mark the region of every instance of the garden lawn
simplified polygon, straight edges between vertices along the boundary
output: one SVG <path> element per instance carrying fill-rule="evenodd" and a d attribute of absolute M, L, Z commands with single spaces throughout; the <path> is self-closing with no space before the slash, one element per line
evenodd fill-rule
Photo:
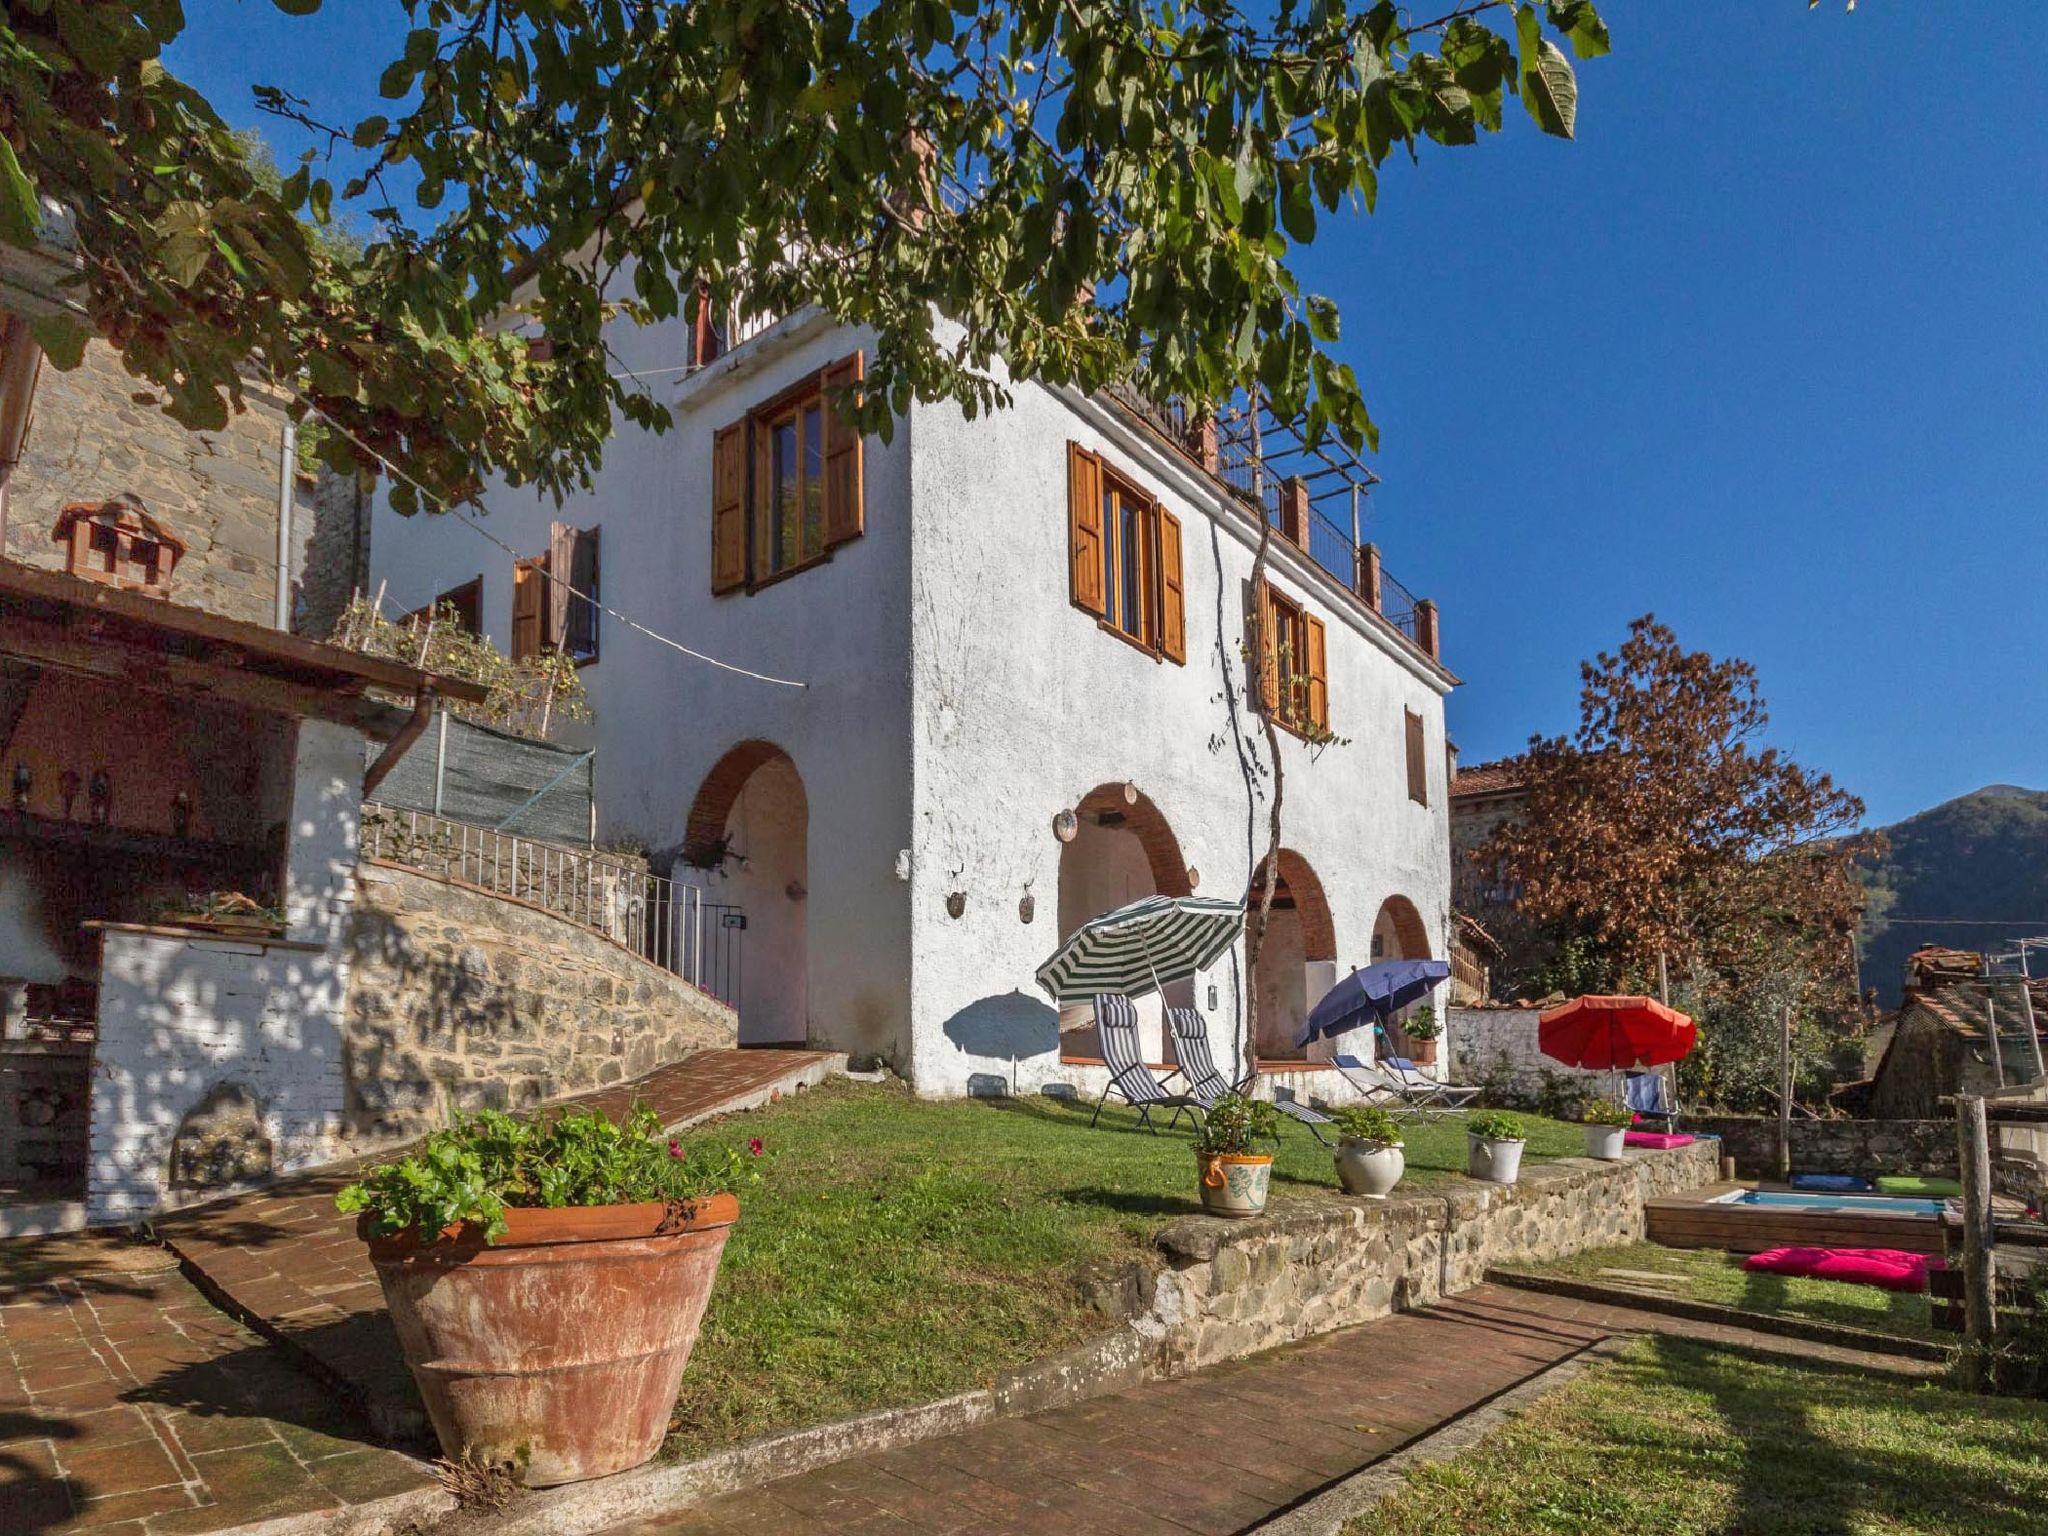
<path fill-rule="evenodd" d="M 1711 1249 L 1678 1249 L 1643 1243 L 1591 1249 L 1550 1262 L 1515 1266 L 1531 1272 L 1769 1314 L 1863 1328 L 1908 1337 L 1954 1344 L 1956 1335 L 1936 1332 L 1931 1325 L 1929 1298 L 1924 1294 L 1891 1292 L 1872 1286 L 1744 1271 L 1741 1256 Z"/>
<path fill-rule="evenodd" d="M 1819 1363 L 1757 1356 L 1667 1335 L 1639 1339 L 1621 1359 L 1599 1365 L 1454 1461 L 1411 1471 L 1402 1490 L 1347 1526 L 1345 1536 L 1692 1536 L 1881 1533 L 1885 1536 L 2006 1536 L 2039 1529 L 2048 1501 L 2048 1403 L 1971 1396 L 1947 1387 Z"/>
<path fill-rule="evenodd" d="M 1199 1209 L 1189 1131 L 1149 1135 L 1123 1107 L 1105 1109 L 1099 1129 L 1089 1129 L 1091 1106 L 1042 1097 L 922 1102 L 898 1087 L 836 1082 L 762 1110 L 724 1119 L 684 1139 L 693 1146 L 764 1144 L 761 1185 L 741 1192 L 742 1208 L 677 1406 L 669 1450 L 688 1455 L 763 1433 L 884 1407 L 919 1403 L 989 1384 L 996 1374 L 1107 1331 L 1109 1322 L 1089 1308 L 1075 1280 L 1086 1266 L 1140 1260 L 1159 1226 Z M 1272 1199 L 1337 1192 L 1331 1156 L 1301 1125 L 1284 1121 Z M 1461 1178 L 1466 1156 L 1462 1123 L 1452 1119 L 1407 1132 L 1408 1185 Z M 1580 1128 L 1527 1116 L 1531 1160 L 1578 1153 Z"/>

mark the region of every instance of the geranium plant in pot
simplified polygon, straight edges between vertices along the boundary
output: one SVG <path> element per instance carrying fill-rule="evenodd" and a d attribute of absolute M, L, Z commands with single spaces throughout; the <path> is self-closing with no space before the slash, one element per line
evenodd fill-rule
<path fill-rule="evenodd" d="M 1473 1178 L 1511 1185 L 1517 1181 L 1521 1157 L 1527 1141 L 1523 1123 L 1514 1115 L 1498 1111 L 1488 1111 L 1473 1115 L 1468 1121 L 1468 1171 Z"/>
<path fill-rule="evenodd" d="M 547 1486 L 618 1472 L 649 1459 L 659 1447 L 739 1206 L 733 1190 L 757 1178 L 750 1158 L 735 1151 L 689 1151 L 663 1136 L 655 1114 L 637 1105 L 622 1126 L 587 1110 L 523 1121 L 486 1111 L 432 1134 L 404 1159 L 372 1169 L 337 1195 L 338 1209 L 357 1215 L 398 1339 L 448 1457 L 510 1468 L 527 1486 Z"/>
<path fill-rule="evenodd" d="M 1580 1119 L 1584 1128 L 1587 1157 L 1605 1160 L 1619 1160 L 1623 1155 L 1626 1132 L 1632 1121 L 1632 1113 L 1624 1107 L 1610 1100 L 1596 1099 L 1587 1102 L 1580 1111 Z"/>
<path fill-rule="evenodd" d="M 1437 1043 L 1441 1036 L 1442 1024 L 1432 1005 L 1425 1003 L 1416 1008 L 1401 1024 L 1402 1031 L 1410 1043 L 1413 1060 L 1419 1065 L 1432 1065 L 1437 1059 Z"/>
<path fill-rule="evenodd" d="M 1404 1144 L 1397 1121 L 1387 1110 L 1374 1106 L 1350 1106 L 1335 1112 L 1339 1141 L 1333 1153 L 1338 1179 L 1347 1193 L 1383 1200 L 1398 1183 L 1405 1169 Z"/>
<path fill-rule="evenodd" d="M 1278 1116 L 1271 1104 L 1236 1093 L 1225 1093 L 1208 1108 L 1195 1136 L 1195 1149 L 1203 1204 L 1211 1213 L 1226 1216 L 1252 1216 L 1263 1210 L 1269 1194 L 1272 1154 L 1255 1150 L 1260 1143 L 1277 1140 Z"/>

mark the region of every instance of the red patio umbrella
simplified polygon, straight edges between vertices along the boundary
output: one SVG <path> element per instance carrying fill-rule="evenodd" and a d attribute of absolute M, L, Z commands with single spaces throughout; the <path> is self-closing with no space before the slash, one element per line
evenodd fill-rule
<path fill-rule="evenodd" d="M 1539 1015 L 1539 1045 L 1542 1053 L 1566 1065 L 1595 1070 L 1642 1069 L 1675 1062 L 1688 1055 L 1696 1041 L 1696 1027 L 1691 1018 L 1647 996 L 1581 996 Z"/>

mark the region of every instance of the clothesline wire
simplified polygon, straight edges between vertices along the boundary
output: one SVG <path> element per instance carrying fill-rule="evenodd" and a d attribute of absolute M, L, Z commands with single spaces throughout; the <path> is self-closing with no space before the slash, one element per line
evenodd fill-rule
<path fill-rule="evenodd" d="M 572 585 L 569 579 L 543 565 L 531 567 L 572 596 L 642 635 L 715 668 L 772 685 L 807 690 L 809 683 L 774 676 L 708 655 L 647 626 Z M 443 498 L 317 408 L 301 394 L 297 396 L 311 414 L 327 424 L 360 451 L 371 456 L 393 476 L 404 481 L 426 499 L 517 560 L 521 557 L 515 548 L 483 526 L 475 517 Z"/>

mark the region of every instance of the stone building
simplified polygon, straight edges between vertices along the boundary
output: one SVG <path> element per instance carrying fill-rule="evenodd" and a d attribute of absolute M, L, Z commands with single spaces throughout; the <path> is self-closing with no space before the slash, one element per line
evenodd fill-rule
<path fill-rule="evenodd" d="M 2017 975 L 1986 976 L 1981 954 L 1929 947 L 1907 957 L 1902 1005 L 1890 1021 L 1889 1039 L 1874 1072 L 1867 1099 L 1869 1116 L 1880 1119 L 1937 1118 L 1947 1112 L 1941 1101 L 1958 1093 L 1982 1095 L 2043 1084 L 2041 1024 L 2048 1023 L 2048 981 L 2029 981 Z"/>

